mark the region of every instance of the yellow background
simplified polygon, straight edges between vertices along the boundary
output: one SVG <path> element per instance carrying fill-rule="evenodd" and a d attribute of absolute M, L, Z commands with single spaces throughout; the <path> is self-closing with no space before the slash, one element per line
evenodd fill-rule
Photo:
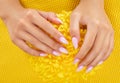
<path fill-rule="evenodd" d="M 26 55 L 28 55 L 22 51 L 12 43 L 9 37 L 9 35 L 5 26 L 2 22 L 1 20 L 0 22 L 0 83 L 41 83 L 40 79 L 38 77 L 38 73 L 34 72 L 32 66 L 29 62 L 27 57 L 23 56 Z M 105 0 L 105 8 L 108 15 L 110 19 L 112 24 L 115 31 L 115 45 L 114 50 L 108 60 L 105 62 L 100 70 L 96 72 L 96 74 L 88 78 L 88 80 L 81 79 L 81 83 L 120 83 L 120 51 L 120 29 L 120 0 Z M 67 10 L 68 11 L 74 9 L 74 7 L 78 4 L 79 0 L 41 0 L 22 0 L 21 2 L 25 7 L 39 9 L 43 10 L 48 11 L 60 12 L 63 10 Z"/>

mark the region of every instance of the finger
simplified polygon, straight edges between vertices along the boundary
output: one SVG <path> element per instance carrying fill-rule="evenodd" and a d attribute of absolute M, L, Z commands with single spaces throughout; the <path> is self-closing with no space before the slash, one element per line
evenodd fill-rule
<path fill-rule="evenodd" d="M 55 24 L 62 24 L 63 22 L 59 19 L 55 13 L 51 12 L 49 12 L 39 11 L 39 14 L 49 21 Z"/>
<path fill-rule="evenodd" d="M 57 42 L 55 41 L 47 35 L 46 36 L 45 32 L 36 27 L 32 25 L 27 25 L 27 27 L 30 27 L 26 30 L 30 33 L 36 38 L 43 43 L 56 51 L 61 52 L 67 54 L 68 54 L 68 53 L 67 49 L 66 49 Z M 30 28 L 30 29 L 29 30 L 29 28 Z"/>
<path fill-rule="evenodd" d="M 85 38 L 85 39 L 81 48 L 77 55 L 76 55 L 74 63 L 75 62 L 76 63 L 83 59 L 91 49 L 92 48 L 96 37 L 97 31 L 95 27 L 96 27 L 94 24 L 94 26 L 90 24 L 88 24 L 87 28 L 87 32 Z"/>
<path fill-rule="evenodd" d="M 43 56 L 43 53 L 45 57 L 46 54 L 45 53 L 31 48 L 22 40 L 19 39 L 16 43 L 16 45 L 22 49 L 23 49 L 23 51 L 27 52 L 29 54 L 37 56 L 41 56 L 41 53 Z"/>
<path fill-rule="evenodd" d="M 103 48 L 101 49 L 101 52 L 97 55 L 97 57 L 88 65 L 87 72 L 90 72 L 92 70 L 92 68 L 94 68 L 97 65 L 99 64 L 99 65 L 103 63 L 103 60 L 105 56 L 109 49 L 110 46 L 110 35 L 108 34 L 108 35 L 106 35 L 106 37 L 104 38 L 105 41 L 104 41 L 102 46 Z M 104 47 L 103 46 L 104 46 Z M 90 69 L 91 69 L 91 70 Z"/>
<path fill-rule="evenodd" d="M 33 36 L 26 32 L 22 32 L 20 38 L 27 42 L 28 42 L 34 46 L 38 49 L 43 51 L 47 53 L 52 53 L 52 49 L 48 48 L 45 48 L 48 46 L 46 46 L 41 42 L 34 38 Z"/>
<path fill-rule="evenodd" d="M 110 46 L 108 51 L 103 59 L 104 62 L 110 55 L 110 54 L 112 51 L 114 47 L 114 35 L 112 35 L 110 39 Z"/>
<path fill-rule="evenodd" d="M 100 31 L 99 32 L 96 37 L 95 42 L 95 43 L 92 48 L 83 60 L 79 65 L 78 70 L 79 71 L 80 71 L 80 67 L 82 67 L 86 66 L 92 62 L 99 54 L 100 53 L 103 46 L 103 45 L 105 38 L 104 34 L 100 34 L 104 32 Z M 88 67 L 88 70 L 86 71 L 88 71 L 92 68 L 91 65 L 89 69 Z"/>
<path fill-rule="evenodd" d="M 54 50 L 48 46 L 44 44 L 35 38 L 31 35 L 27 33 L 22 32 L 24 33 L 21 34 L 21 38 L 26 41 L 28 42 L 40 50 L 46 53 L 47 54 L 53 54 L 57 56 L 61 54 L 60 53 Z M 23 34 L 23 35 L 22 36 L 22 34 Z"/>
<path fill-rule="evenodd" d="M 66 44 L 68 44 L 68 42 L 64 37 L 57 29 L 53 27 L 51 23 L 46 20 L 38 14 L 36 14 L 33 18 L 33 20 L 32 20 L 35 25 L 36 25 L 50 35 L 59 42 Z"/>
<path fill-rule="evenodd" d="M 72 42 L 75 49 L 79 48 L 78 47 L 78 43 L 80 40 L 80 28 L 79 23 L 80 25 L 80 19 L 77 19 L 79 18 L 71 15 L 70 22 L 70 34 L 72 38 Z"/>

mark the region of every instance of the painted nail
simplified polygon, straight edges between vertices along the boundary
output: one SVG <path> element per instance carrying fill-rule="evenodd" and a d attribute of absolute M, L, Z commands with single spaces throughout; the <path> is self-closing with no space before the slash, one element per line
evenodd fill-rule
<path fill-rule="evenodd" d="M 97 64 L 100 65 L 104 62 L 102 61 L 101 61 Z"/>
<path fill-rule="evenodd" d="M 88 73 L 94 68 L 92 66 L 90 67 L 86 70 L 86 73 Z"/>
<path fill-rule="evenodd" d="M 68 54 L 68 52 L 65 48 L 61 47 L 60 46 L 59 51 L 63 53 Z"/>
<path fill-rule="evenodd" d="M 64 23 L 58 18 L 56 18 L 58 22 L 60 22 L 62 24 Z"/>
<path fill-rule="evenodd" d="M 56 56 L 60 56 L 60 53 L 59 52 L 53 51 L 53 54 Z"/>
<path fill-rule="evenodd" d="M 77 72 L 80 72 L 83 68 L 85 66 L 80 66 L 77 68 Z"/>
<path fill-rule="evenodd" d="M 73 45 L 76 50 L 78 47 L 78 41 L 76 37 L 73 37 L 72 40 Z"/>
<path fill-rule="evenodd" d="M 40 56 L 46 56 L 48 54 L 42 53 L 41 52 Z"/>
<path fill-rule="evenodd" d="M 60 37 L 60 41 L 65 44 L 68 44 L 68 42 L 64 37 Z"/>
<path fill-rule="evenodd" d="M 74 62 L 74 64 L 78 63 L 80 60 L 79 59 L 75 59 Z"/>

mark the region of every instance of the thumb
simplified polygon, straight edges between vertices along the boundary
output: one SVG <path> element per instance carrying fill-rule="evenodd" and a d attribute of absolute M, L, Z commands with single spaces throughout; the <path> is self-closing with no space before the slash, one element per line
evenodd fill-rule
<path fill-rule="evenodd" d="M 49 21 L 55 24 L 62 24 L 62 21 L 58 18 L 56 14 L 52 12 L 49 12 L 39 11 L 39 14 Z"/>

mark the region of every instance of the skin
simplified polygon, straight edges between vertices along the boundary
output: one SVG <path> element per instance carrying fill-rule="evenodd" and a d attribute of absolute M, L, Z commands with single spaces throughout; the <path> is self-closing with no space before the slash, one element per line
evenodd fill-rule
<path fill-rule="evenodd" d="M 61 37 L 64 38 L 62 34 L 56 29 L 52 26 L 51 22 L 58 25 L 62 23 L 57 17 L 55 13 L 51 12 L 38 11 L 33 9 L 29 9 L 23 8 L 19 2 L 19 0 L 11 0 L 13 1 L 7 0 L 0 0 L 0 8 L 2 13 L 0 13 L 0 15 L 3 20 L 7 26 L 11 39 L 13 42 L 15 44 L 26 52 L 32 55 L 36 55 L 37 56 L 41 55 L 42 56 L 46 56 L 44 55 L 48 53 L 51 54 L 60 55 L 59 47 L 60 48 L 62 47 L 60 39 Z M 31 48 L 25 43 L 26 41 L 30 43 L 38 49 L 40 50 L 33 49 Z M 48 36 L 48 34 L 52 36 L 52 38 Z M 64 50 L 66 49 L 63 46 Z M 8 11 L 11 10 L 10 12 Z M 3 4 L 5 5 L 2 5 Z"/>
<path fill-rule="evenodd" d="M 55 13 L 51 12 L 38 11 L 38 10 L 31 9 L 27 9 L 21 6 L 19 0 L 0 0 L 0 16 L 5 23 L 8 29 L 11 39 L 13 42 L 15 44 L 23 50 L 28 53 L 32 55 L 36 55 L 37 56 L 41 54 L 44 55 L 49 53 L 53 55 L 53 51 L 57 52 L 58 55 L 60 52 L 59 48 L 62 47 L 60 39 L 60 38 L 64 36 L 52 26 L 51 22 L 58 25 L 62 23 L 57 17 Z M 85 65 L 88 69 L 86 70 L 89 71 L 99 63 L 100 63 L 106 60 L 109 56 L 113 49 L 114 45 L 114 31 L 107 15 L 104 9 L 104 0 L 81 0 L 79 4 L 73 11 L 70 18 L 70 33 L 72 38 L 74 38 L 73 41 L 73 45 L 75 46 L 75 50 L 78 46 L 78 42 L 80 41 L 80 34 L 79 29 L 80 29 L 79 25 L 86 25 L 87 27 L 87 32 L 83 44 L 78 53 L 75 57 L 75 62 L 73 63 L 78 63 L 78 71 L 80 71 Z M 33 49 L 26 45 L 25 41 L 27 41 L 39 49 L 40 50 Z M 49 37 L 48 34 L 52 36 L 54 38 Z M 67 40 L 63 42 L 67 44 Z M 10 12 L 8 11 L 11 10 Z M 52 31 L 53 33 L 50 32 Z"/>
<path fill-rule="evenodd" d="M 82 25 L 86 25 L 87 27 L 87 32 L 85 36 L 85 38 L 83 44 L 78 53 L 75 57 L 75 63 L 77 63 L 79 64 L 77 72 L 78 71 L 79 71 L 84 67 L 86 66 L 87 68 L 87 72 L 89 72 L 94 67 L 98 64 L 100 64 L 108 58 L 113 49 L 114 45 L 114 31 L 107 15 L 104 9 L 104 0 L 81 0 L 80 4 L 76 7 L 71 15 L 70 29 L 71 37 L 76 37 L 77 40 L 80 41 L 80 33 L 79 31 L 80 27 L 78 26 Z"/>

